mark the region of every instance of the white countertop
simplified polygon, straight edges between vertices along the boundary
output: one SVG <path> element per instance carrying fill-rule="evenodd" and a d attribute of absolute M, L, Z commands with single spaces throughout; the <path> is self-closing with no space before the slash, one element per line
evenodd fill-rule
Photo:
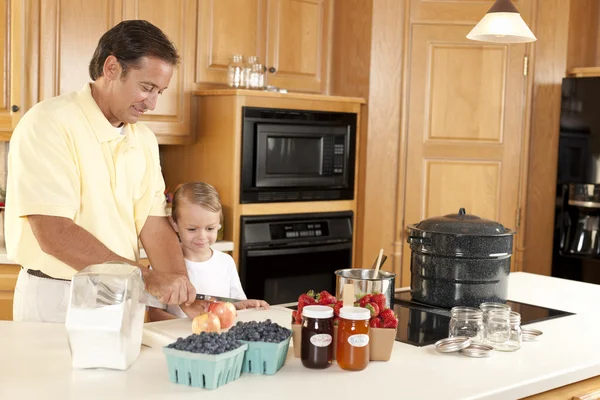
<path fill-rule="evenodd" d="M 234 250 L 234 245 L 232 241 L 218 241 L 211 247 L 216 250 L 224 252 L 230 252 Z M 7 257 L 5 248 L 0 248 L 0 264 L 18 264 Z M 148 258 L 143 248 L 140 248 L 140 259 Z"/>
<path fill-rule="evenodd" d="M 362 372 L 345 372 L 335 365 L 323 371 L 305 369 L 290 351 L 285 366 L 274 376 L 243 374 L 239 379 L 213 391 L 172 384 L 168 378 L 165 358 L 160 349 L 143 347 L 139 358 L 128 371 L 72 370 L 64 325 L 54 324 L 0 322 L 0 398 L 91 399 L 195 399 L 200 398 L 287 399 L 326 398 L 371 399 L 393 394 L 402 399 L 516 399 L 600 375 L 600 348 L 597 344 L 600 321 L 598 309 L 600 302 L 600 286 L 516 272 L 510 276 L 509 299 L 578 313 L 574 315 L 528 325 L 542 330 L 544 334 L 538 342 L 525 342 L 519 351 L 511 353 L 495 352 L 491 358 L 476 359 L 454 354 L 439 354 L 433 346 L 419 347 L 396 342 L 390 362 L 373 362 Z M 270 317 L 277 321 L 289 321 L 287 308 L 273 307 L 271 311 L 254 312 L 256 316 Z"/>

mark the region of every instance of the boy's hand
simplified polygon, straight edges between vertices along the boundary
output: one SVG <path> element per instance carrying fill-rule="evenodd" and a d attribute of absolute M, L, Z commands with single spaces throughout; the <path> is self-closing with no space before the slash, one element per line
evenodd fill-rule
<path fill-rule="evenodd" d="M 263 300 L 259 300 L 247 299 L 249 300 L 244 300 L 234 303 L 233 303 L 237 310 L 242 310 L 252 308 L 260 309 L 259 308 L 269 309 L 269 304 Z"/>

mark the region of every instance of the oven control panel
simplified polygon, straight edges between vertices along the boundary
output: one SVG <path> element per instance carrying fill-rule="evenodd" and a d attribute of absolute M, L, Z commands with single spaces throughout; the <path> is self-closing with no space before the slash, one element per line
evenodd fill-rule
<path fill-rule="evenodd" d="M 276 223 L 270 224 L 270 235 L 272 240 L 283 239 L 289 239 L 317 237 L 324 237 L 329 236 L 329 226 L 327 221 L 320 221 L 316 222 L 306 222 L 284 223 Z"/>

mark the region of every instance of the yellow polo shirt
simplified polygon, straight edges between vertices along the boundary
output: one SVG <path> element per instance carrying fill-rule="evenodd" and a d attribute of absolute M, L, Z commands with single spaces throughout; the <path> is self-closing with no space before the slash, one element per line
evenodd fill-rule
<path fill-rule="evenodd" d="M 44 101 L 31 108 L 20 121 L 11 138 L 8 157 L 8 174 L 5 225 L 5 238 L 8 257 L 26 268 L 40 270 L 51 277 L 70 279 L 76 271 L 57 259 L 43 252 L 32 232 L 26 216 L 37 214 L 69 218 L 89 232 L 116 254 L 131 260 L 139 259 L 138 237 L 148 216 L 165 216 L 164 182 L 160 166 L 157 140 L 153 132 L 141 123 L 125 125 L 121 132 L 109 123 L 92 97 L 90 85 L 86 84 L 81 90 Z"/>

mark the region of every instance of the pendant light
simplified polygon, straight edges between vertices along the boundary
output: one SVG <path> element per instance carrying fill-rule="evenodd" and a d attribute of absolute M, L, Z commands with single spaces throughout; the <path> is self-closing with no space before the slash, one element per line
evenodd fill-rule
<path fill-rule="evenodd" d="M 496 0 L 485 16 L 481 20 L 469 33 L 466 37 L 471 40 L 495 43 L 521 43 L 532 42 L 537 40 L 529 28 L 521 17 L 516 7 L 512 4 L 510 0 Z"/>

